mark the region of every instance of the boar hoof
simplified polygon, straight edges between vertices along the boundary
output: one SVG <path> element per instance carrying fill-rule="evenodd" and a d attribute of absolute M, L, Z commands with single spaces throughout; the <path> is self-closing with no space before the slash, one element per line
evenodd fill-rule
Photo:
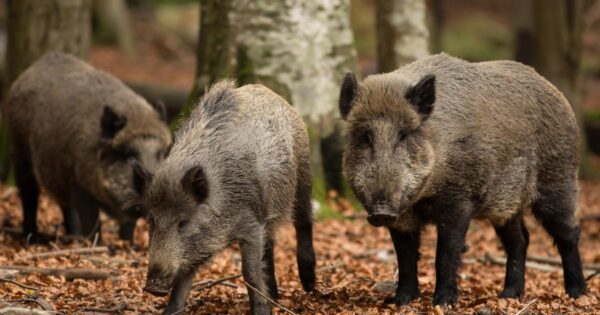
<path fill-rule="evenodd" d="M 410 302 L 418 297 L 418 294 L 404 293 L 397 293 L 394 297 L 385 299 L 384 302 L 386 304 L 394 304 L 399 306 L 409 304 Z"/>
<path fill-rule="evenodd" d="M 397 220 L 397 216 L 396 214 L 388 213 L 376 213 L 368 216 L 367 219 L 370 224 L 376 227 L 388 226 L 392 226 L 396 221 Z"/>
<path fill-rule="evenodd" d="M 163 297 L 169 294 L 169 290 L 164 289 L 156 286 L 152 286 L 146 285 L 143 289 L 144 291 L 149 293 L 155 296 Z"/>
<path fill-rule="evenodd" d="M 456 291 L 447 290 L 440 292 L 436 292 L 433 297 L 433 302 L 431 303 L 435 306 L 440 305 L 443 307 L 445 307 L 453 304 L 457 302 L 457 295 Z"/>
<path fill-rule="evenodd" d="M 510 288 L 506 288 L 501 292 L 499 293 L 499 297 L 502 298 L 518 298 L 523 295 L 523 291 L 522 289 Z"/>
<path fill-rule="evenodd" d="M 566 287 L 566 291 L 569 296 L 575 299 L 579 298 L 581 295 L 585 294 L 587 290 L 586 289 L 585 284 L 577 286 L 572 286 Z"/>

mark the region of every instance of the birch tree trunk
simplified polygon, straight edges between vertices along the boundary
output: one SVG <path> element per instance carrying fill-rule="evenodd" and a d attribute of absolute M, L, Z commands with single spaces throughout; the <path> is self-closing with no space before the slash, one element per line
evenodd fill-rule
<path fill-rule="evenodd" d="M 7 74 L 6 79 L 5 91 L 21 73 L 41 56 L 50 51 L 61 51 L 70 53 L 84 59 L 88 58 L 90 46 L 90 0 L 8 0 L 7 4 L 8 20 Z M 10 171 L 9 154 L 9 146 L 6 125 L 3 114 L 2 129 L 0 133 L 0 179 L 5 181 Z"/>
<path fill-rule="evenodd" d="M 429 32 L 425 23 L 426 7 L 425 0 L 376 0 L 377 52 L 379 72 L 389 72 L 395 70 L 401 66 L 429 55 L 428 43 L 429 39 Z"/>
<path fill-rule="evenodd" d="M 315 178 L 315 192 L 324 194 L 326 189 L 342 190 L 341 165 L 342 147 L 342 130 L 337 107 L 340 85 L 345 72 L 355 70 L 356 62 L 356 55 L 350 21 L 350 0 L 295 1 L 291 0 L 274 1 L 268 0 L 235 0 L 232 9 L 232 16 L 236 34 L 237 58 L 236 72 L 240 84 L 253 83 L 262 83 L 284 97 L 298 110 L 308 123 L 311 135 L 311 149 L 313 174 Z M 326 187 L 320 187 L 319 178 L 326 178 Z"/>
<path fill-rule="evenodd" d="M 534 65 L 537 71 L 551 82 L 563 93 L 570 103 L 576 115 L 582 137 L 581 144 L 582 151 L 581 156 L 581 176 L 585 179 L 598 179 L 598 172 L 594 168 L 589 158 L 589 152 L 583 126 L 583 114 L 580 107 L 581 87 L 581 63 L 582 47 L 581 38 L 583 26 L 583 0 L 533 0 L 534 28 L 535 32 L 534 51 L 535 56 Z"/>

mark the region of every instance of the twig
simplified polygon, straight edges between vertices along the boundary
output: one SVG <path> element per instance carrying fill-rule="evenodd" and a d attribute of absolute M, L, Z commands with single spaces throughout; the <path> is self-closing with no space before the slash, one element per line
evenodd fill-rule
<path fill-rule="evenodd" d="M 528 303 L 520 310 L 514 315 L 520 315 L 524 313 L 533 303 L 537 301 L 537 298 L 535 298 Z"/>
<path fill-rule="evenodd" d="M 0 266 L 0 270 L 18 270 L 22 274 L 30 274 L 34 273 L 44 275 L 63 276 L 67 280 L 72 280 L 78 278 L 92 280 L 101 280 L 110 278 L 110 274 L 108 271 L 92 269 L 69 269 L 47 268 L 41 268 L 25 266 Z"/>
<path fill-rule="evenodd" d="M 534 269 L 547 272 L 553 272 L 558 271 L 561 269 L 546 264 L 542 264 L 531 261 L 526 261 L 526 268 Z M 491 255 L 487 252 L 484 258 L 483 257 L 483 262 L 487 261 L 498 265 L 506 265 L 506 258 L 502 257 L 495 257 Z"/>
<path fill-rule="evenodd" d="M 108 247 L 104 246 L 99 247 L 83 248 L 78 248 L 54 251 L 41 253 L 31 254 L 24 257 L 25 259 L 38 258 L 45 258 L 59 256 L 65 256 L 77 254 L 79 255 L 84 254 L 89 254 L 104 253 L 109 251 Z"/>
<path fill-rule="evenodd" d="M 598 271 L 597 271 L 589 275 L 585 278 L 585 281 L 588 281 L 596 276 L 600 274 L 600 270 Z"/>
<path fill-rule="evenodd" d="M 218 284 L 224 283 L 224 282 L 238 278 L 242 276 L 241 274 L 234 274 L 236 275 L 232 275 L 221 278 L 218 279 L 205 281 L 196 283 L 192 285 L 192 288 L 196 288 L 196 290 L 202 290 L 206 288 L 211 287 Z"/>
<path fill-rule="evenodd" d="M 41 306 L 44 310 L 49 311 L 53 311 L 53 309 L 51 305 L 45 300 L 39 296 L 35 298 L 23 298 L 10 301 L 13 302 L 33 302 Z"/>
<path fill-rule="evenodd" d="M 63 314 L 58 312 L 52 311 L 25 308 L 21 307 L 8 307 L 0 309 L 0 314 L 22 315 L 46 315 Z"/>
<path fill-rule="evenodd" d="M 0 282 L 4 282 L 11 283 L 20 287 L 31 290 L 38 291 L 39 289 L 35 287 L 24 284 L 21 283 L 14 280 L 9 279 L 1 277 L 0 278 Z"/>
<path fill-rule="evenodd" d="M 125 310 L 127 309 L 128 305 L 125 303 L 121 303 L 114 306 L 113 307 L 108 309 L 89 307 L 84 308 L 79 312 L 88 312 L 107 313 L 120 313 Z"/>
<path fill-rule="evenodd" d="M 260 295 L 268 301 L 275 305 L 286 312 L 293 315 L 297 315 L 297 314 L 272 299 L 253 286 L 248 283 L 248 282 L 244 280 L 244 283 L 251 289 Z"/>
<path fill-rule="evenodd" d="M 543 256 L 529 255 L 527 258 L 527 260 L 549 264 L 554 265 L 562 265 L 562 262 L 560 258 L 548 257 Z M 582 264 L 582 268 L 585 269 L 596 271 L 600 271 L 600 264 Z"/>

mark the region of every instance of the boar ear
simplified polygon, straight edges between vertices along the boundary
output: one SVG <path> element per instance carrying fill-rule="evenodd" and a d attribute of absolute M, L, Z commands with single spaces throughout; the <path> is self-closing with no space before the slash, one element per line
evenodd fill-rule
<path fill-rule="evenodd" d="M 188 170 L 182 179 L 182 185 L 185 190 L 192 195 L 197 202 L 200 203 L 204 202 L 208 195 L 208 182 L 202 167 L 196 166 Z"/>
<path fill-rule="evenodd" d="M 130 163 L 132 167 L 133 171 L 133 185 L 135 190 L 140 196 L 144 194 L 148 184 L 152 179 L 153 175 L 149 172 L 136 160 L 132 160 Z"/>
<path fill-rule="evenodd" d="M 339 101 L 339 105 L 340 113 L 343 119 L 346 119 L 350 111 L 358 90 L 358 86 L 356 78 L 354 74 L 348 71 L 345 76 L 341 87 Z"/>
<path fill-rule="evenodd" d="M 165 122 L 167 122 L 167 115 L 166 106 L 162 99 L 158 99 L 153 102 L 150 103 L 154 109 L 158 112 L 160 119 L 164 121 Z"/>
<path fill-rule="evenodd" d="M 104 107 L 100 123 L 101 123 L 101 137 L 104 139 L 112 139 L 125 125 L 127 121 L 127 118 L 114 112 L 112 108 L 108 106 L 104 106 Z"/>
<path fill-rule="evenodd" d="M 435 93 L 435 76 L 431 74 L 424 76 L 415 86 L 411 88 L 406 92 L 405 97 L 410 103 L 416 107 L 419 113 L 424 115 L 428 115 L 432 112 L 436 98 Z"/>

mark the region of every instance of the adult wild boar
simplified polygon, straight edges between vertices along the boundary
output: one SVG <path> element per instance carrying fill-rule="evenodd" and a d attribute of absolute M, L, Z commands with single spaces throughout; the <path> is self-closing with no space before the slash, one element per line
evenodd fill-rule
<path fill-rule="evenodd" d="M 48 53 L 38 60 L 15 81 L 9 92 L 6 111 L 13 146 L 12 151 L 16 181 L 20 194 L 24 213 L 23 231 L 25 235 L 33 235 L 33 241 L 38 239 L 36 219 L 40 184 L 56 199 L 61 208 L 67 233 L 93 236 L 99 229 L 99 207 L 120 222 L 119 237 L 131 240 L 136 220 L 140 215 L 138 196 L 133 188 L 131 160 L 136 160 L 149 169 L 155 169 L 164 156 L 171 141 L 170 131 L 157 110 L 113 76 L 98 70 L 70 55 L 62 53 Z"/>
<path fill-rule="evenodd" d="M 301 118 L 287 102 L 262 85 L 247 85 L 236 89 L 232 81 L 221 81 L 208 91 L 175 135 L 174 144 L 168 156 L 154 175 L 136 163 L 136 186 L 149 213 L 150 231 L 149 264 L 145 291 L 157 295 L 171 294 L 165 314 L 180 312 L 190 291 L 195 271 L 215 254 L 233 242 L 238 242 L 241 248 L 243 277 L 247 281 L 252 314 L 270 314 L 271 308 L 268 303 L 254 288 L 276 299 L 278 294 L 274 271 L 273 246 L 277 227 L 291 217 L 295 225 L 297 244 L 297 259 L 301 282 L 306 291 L 313 290 L 315 283 L 315 257 L 312 241 L 311 182 L 309 162 L 309 146 L 307 130 Z"/>
<path fill-rule="evenodd" d="M 531 207 L 535 216 L 554 239 L 562 258 L 566 292 L 575 299 L 586 291 L 578 250 L 579 228 L 575 217 L 577 196 L 578 148 L 579 137 L 576 121 L 570 105 L 560 92 L 531 68 L 512 61 L 469 63 L 442 53 L 409 64 L 391 73 L 373 75 L 358 83 L 352 74 L 346 75 L 341 89 L 340 112 L 349 125 L 350 143 L 344 156 L 343 167 L 345 176 L 368 213 L 368 221 L 375 226 L 388 227 L 397 254 L 399 273 L 398 285 L 395 297 L 387 301 L 404 305 L 418 296 L 417 266 L 420 231 L 426 223 L 437 225 L 436 280 L 433 304 L 450 304 L 457 300 L 456 274 L 465 244 L 465 236 L 472 218 L 487 219 L 492 223 L 508 255 L 504 290 L 500 293 L 500 297 L 518 297 L 524 293 L 524 272 L 528 235 L 523 219 L 524 209 Z"/>

